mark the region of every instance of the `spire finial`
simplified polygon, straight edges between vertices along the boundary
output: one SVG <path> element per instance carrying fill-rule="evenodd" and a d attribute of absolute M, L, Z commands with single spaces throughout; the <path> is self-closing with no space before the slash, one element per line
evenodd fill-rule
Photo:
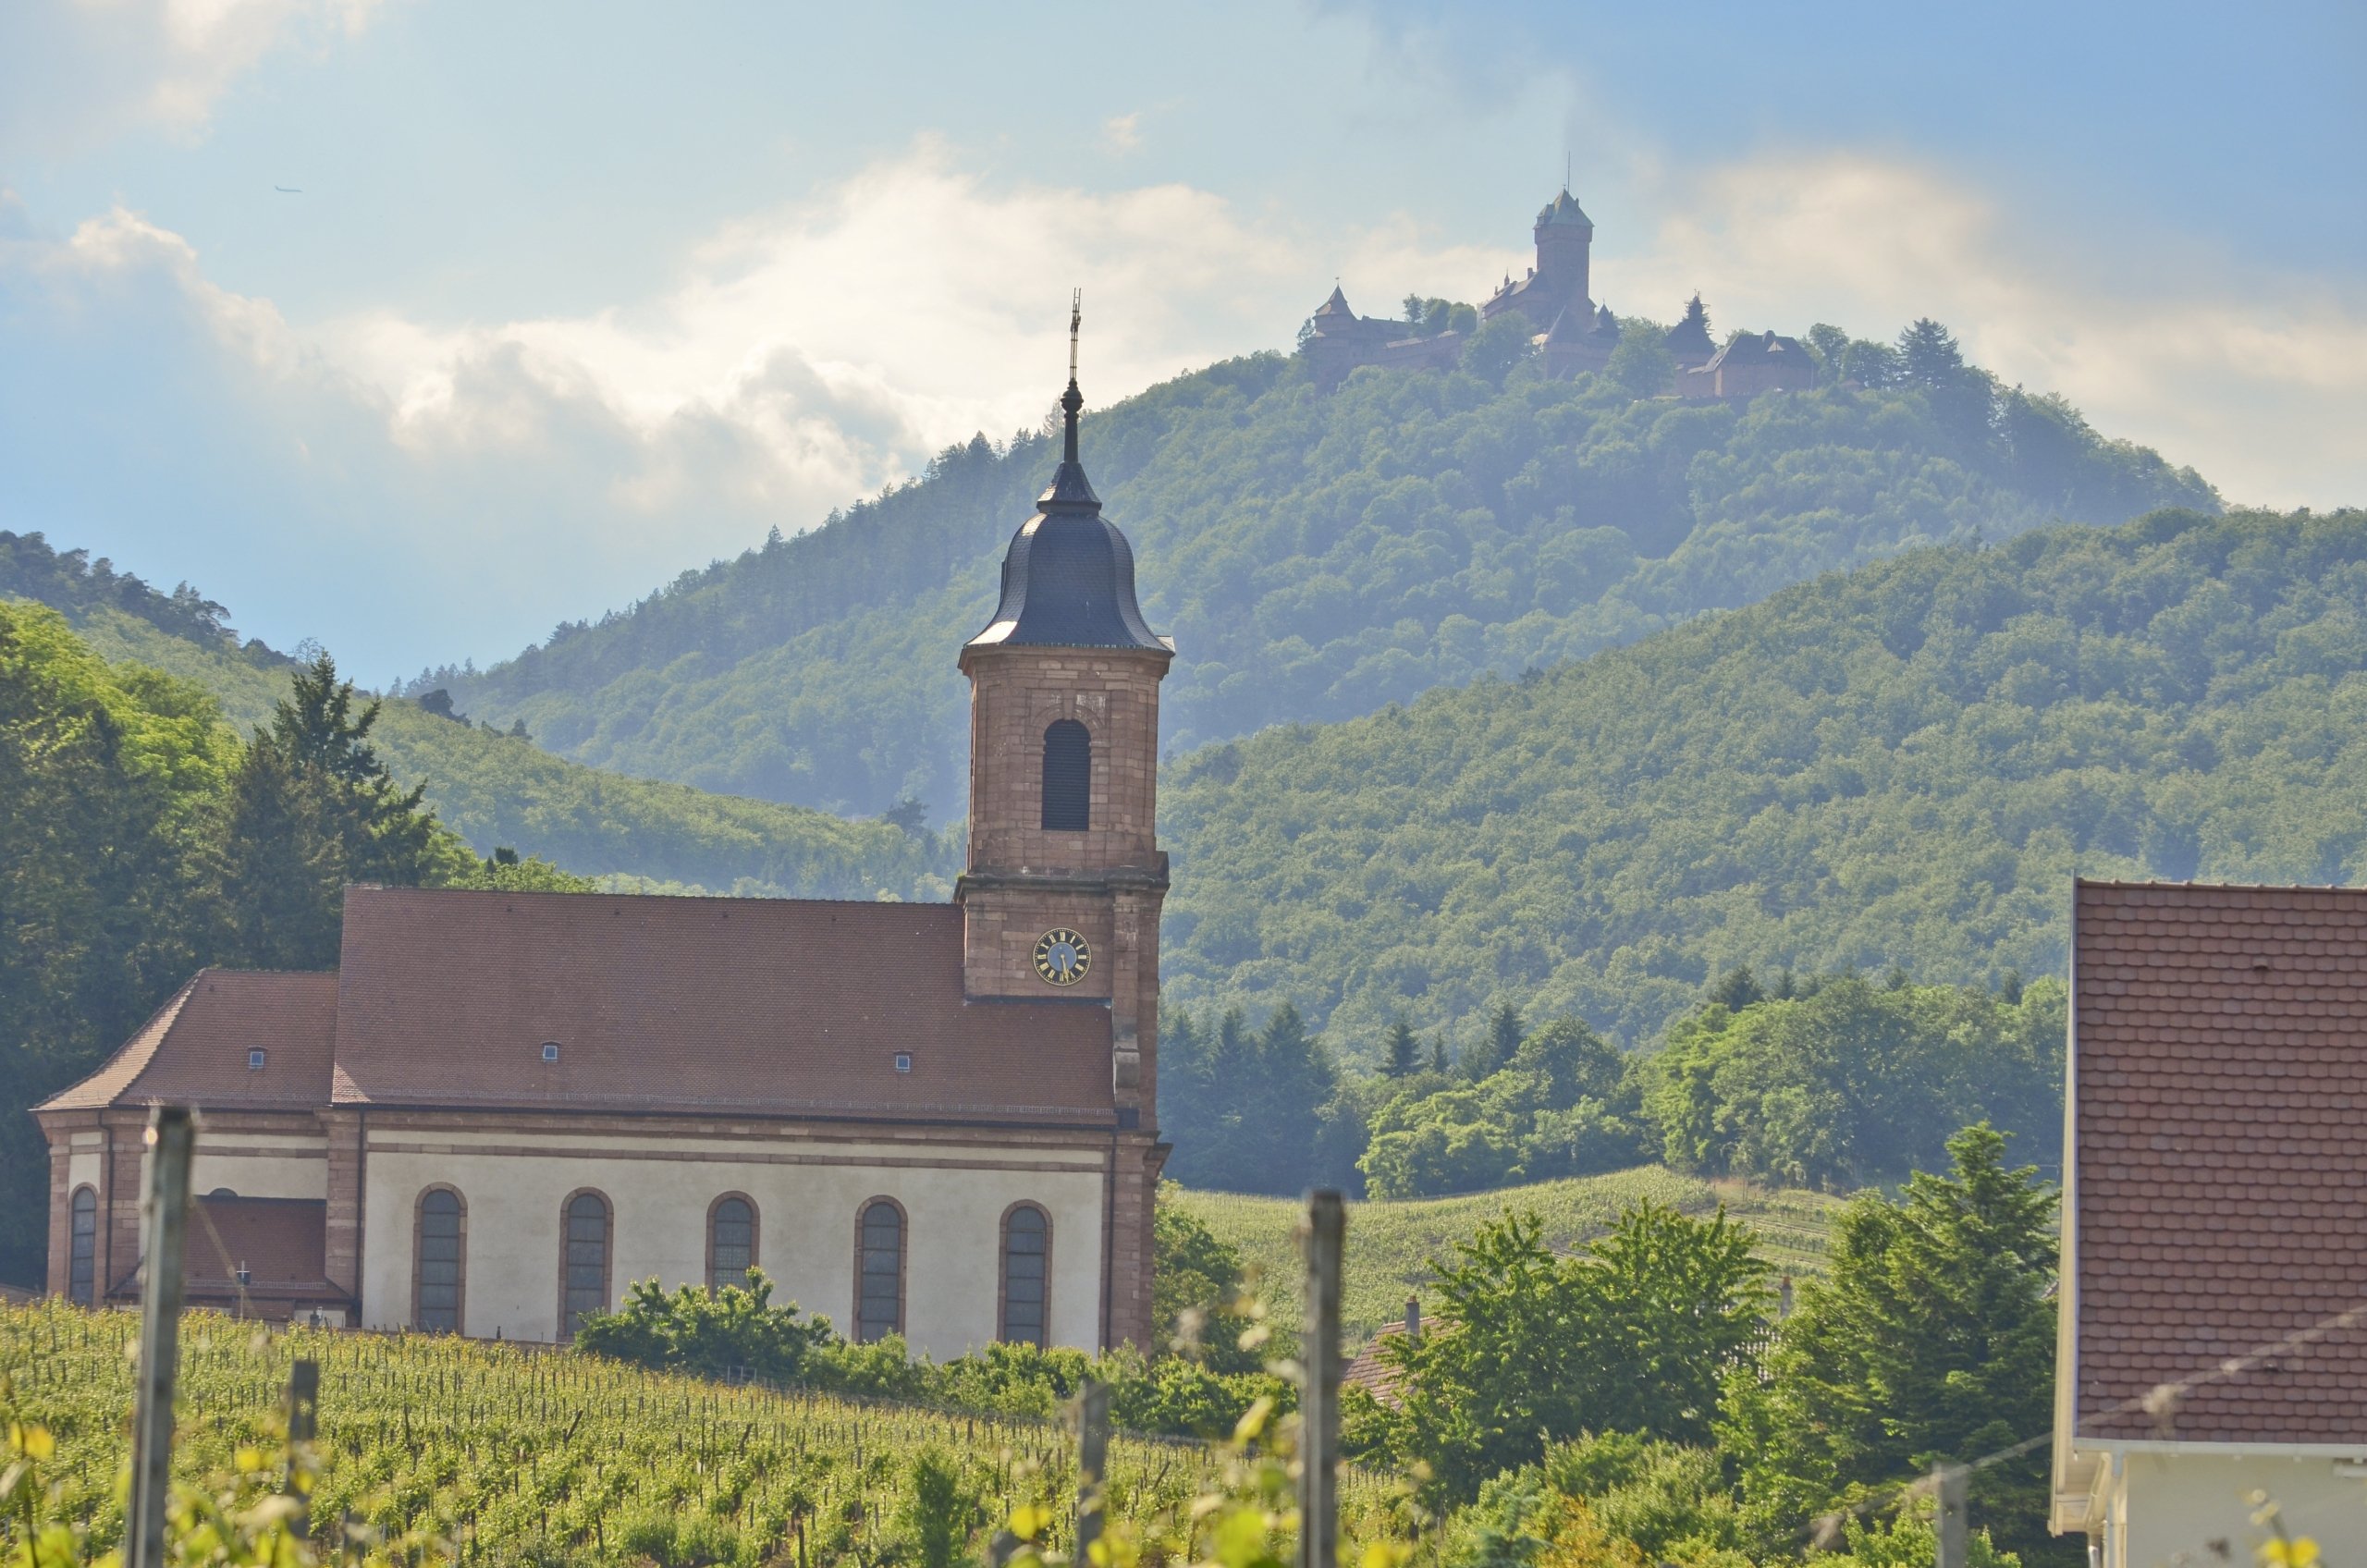
<path fill-rule="evenodd" d="M 1070 374 L 1068 385 L 1061 401 L 1065 417 L 1064 463 L 1073 465 L 1078 462 L 1078 419 L 1083 401 L 1077 380 L 1078 342 L 1081 325 L 1081 288 L 1073 288 L 1072 301 Z"/>

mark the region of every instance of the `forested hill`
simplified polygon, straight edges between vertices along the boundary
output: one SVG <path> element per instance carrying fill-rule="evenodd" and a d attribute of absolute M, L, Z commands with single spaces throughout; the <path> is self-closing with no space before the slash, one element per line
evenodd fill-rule
<path fill-rule="evenodd" d="M 728 892 L 812 897 L 946 897 L 959 862 L 958 848 L 945 839 L 878 821 L 848 821 L 819 811 L 605 772 L 555 756 L 528 739 L 397 700 L 386 704 L 372 739 L 396 778 L 427 788 L 427 804 L 482 856 L 504 846 L 540 855 L 582 876 L 634 878 L 661 889 L 679 885 Z M 0 533 L 0 598 L 43 603 L 64 613 L 85 645 L 112 665 L 157 668 L 205 690 L 241 731 L 251 731 L 287 694 L 298 662 L 252 640 L 243 643 L 224 626 L 225 608 L 185 584 L 169 596 L 79 550 L 56 551 L 42 535 Z"/>
<path fill-rule="evenodd" d="M 1176 869 L 1164 929 L 1164 969 L 1176 1000 L 1294 1001 L 1344 1055 L 1371 1057 L 1396 1009 L 1419 1024 L 1467 1021 L 1507 1000 L 1534 1019 L 1572 1009 L 1632 1043 L 1643 1041 L 1728 968 L 1904 970 L 1929 982 L 2061 973 L 2071 876 L 2322 883 L 2367 881 L 2367 511 L 2321 516 L 2163 512 L 2116 529 L 2051 527 L 1994 546 L 1936 546 L 1826 578 L 1554 670 L 1444 692 L 1348 723 L 1280 729 L 1196 753 L 1166 776 L 1161 827 Z"/>
<path fill-rule="evenodd" d="M 1762 398 L 1748 407 L 1643 399 L 1604 376 L 1555 384 L 1478 341 L 1455 374 L 1361 371 L 1334 395 L 1318 395 L 1297 360 L 1262 355 L 1186 375 L 1088 417 L 1084 447 L 1095 485 L 1136 547 L 1145 607 L 1182 651 L 1165 694 L 1167 745 L 1177 752 L 1280 722 L 1349 718 L 1434 688 L 1579 657 L 1715 607 L 1738 606 L 1819 573 L 1943 539 L 2000 538 L 2053 520 L 2114 523 L 2159 505 L 2216 506 L 2209 486 L 2147 450 L 2102 439 L 2064 402 L 2000 390 L 1936 328 L 1920 323 L 1896 347 L 1860 343 L 1846 362 L 1878 386 Z M 823 527 L 684 576 L 628 612 L 570 628 L 493 671 L 432 671 L 417 688 L 448 687 L 464 708 L 504 728 L 519 717 L 545 746 L 600 766 L 867 816 L 913 797 L 949 821 L 963 801 L 963 690 L 952 653 L 989 613 L 1000 554 L 1053 467 L 1048 441 L 1025 435 L 1002 447 L 980 438 L 940 454 L 924 478 L 836 515 Z"/>

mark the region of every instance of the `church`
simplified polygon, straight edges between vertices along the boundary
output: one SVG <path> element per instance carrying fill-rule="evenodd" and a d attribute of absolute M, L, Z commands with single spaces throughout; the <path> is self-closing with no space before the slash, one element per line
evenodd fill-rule
<path fill-rule="evenodd" d="M 639 1280 L 722 1287 L 760 1268 L 787 1299 L 865 1341 L 901 1333 L 914 1352 L 948 1358 L 1000 1340 L 1094 1350 L 1151 1339 L 1153 1197 L 1164 1158 L 1156 1112 L 1159 916 L 1169 872 L 1154 834 L 1159 691 L 1174 650 L 1143 620 L 1127 539 L 1101 512 L 1078 458 L 1079 390 L 1071 374 L 1062 462 L 1008 549 L 994 618 L 958 652 L 972 700 L 968 861 L 950 903 L 929 905 L 351 887 L 334 973 L 198 972 L 96 1072 L 34 1109 L 51 1154 L 49 1289 L 86 1305 L 137 1299 L 144 1127 L 152 1102 L 185 1102 L 200 1111 L 187 1277 L 190 1303 L 259 1317 L 544 1341 L 560 1341 Z"/>

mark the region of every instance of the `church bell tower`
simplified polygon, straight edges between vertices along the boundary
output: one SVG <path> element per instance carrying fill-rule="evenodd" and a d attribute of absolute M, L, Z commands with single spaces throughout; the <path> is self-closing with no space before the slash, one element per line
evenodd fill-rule
<path fill-rule="evenodd" d="M 1062 399 L 1064 457 L 1033 515 L 1014 533 L 1003 563 L 1000 603 L 988 625 L 963 647 L 960 663 L 972 686 L 968 864 L 954 894 L 965 913 L 964 991 L 972 1003 L 1060 1001 L 1108 1010 L 1111 1030 L 1111 1089 L 1117 1120 L 1107 1341 L 1149 1345 L 1151 1200 L 1167 1147 L 1157 1138 L 1156 1076 L 1159 914 L 1168 882 L 1167 858 L 1154 842 L 1159 690 L 1174 651 L 1147 628 L 1135 599 L 1133 554 L 1123 534 L 1104 517 L 1080 462 L 1073 312 L 1071 376 Z"/>

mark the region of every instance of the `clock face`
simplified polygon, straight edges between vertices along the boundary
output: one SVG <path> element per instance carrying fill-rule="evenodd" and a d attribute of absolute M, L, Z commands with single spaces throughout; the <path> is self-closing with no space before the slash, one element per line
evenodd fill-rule
<path fill-rule="evenodd" d="M 1058 986 L 1074 986 L 1085 978 L 1092 964 L 1092 952 L 1085 937 L 1074 930 L 1063 927 L 1048 931 L 1038 940 L 1034 949 L 1034 966 L 1038 976 L 1047 983 Z"/>

